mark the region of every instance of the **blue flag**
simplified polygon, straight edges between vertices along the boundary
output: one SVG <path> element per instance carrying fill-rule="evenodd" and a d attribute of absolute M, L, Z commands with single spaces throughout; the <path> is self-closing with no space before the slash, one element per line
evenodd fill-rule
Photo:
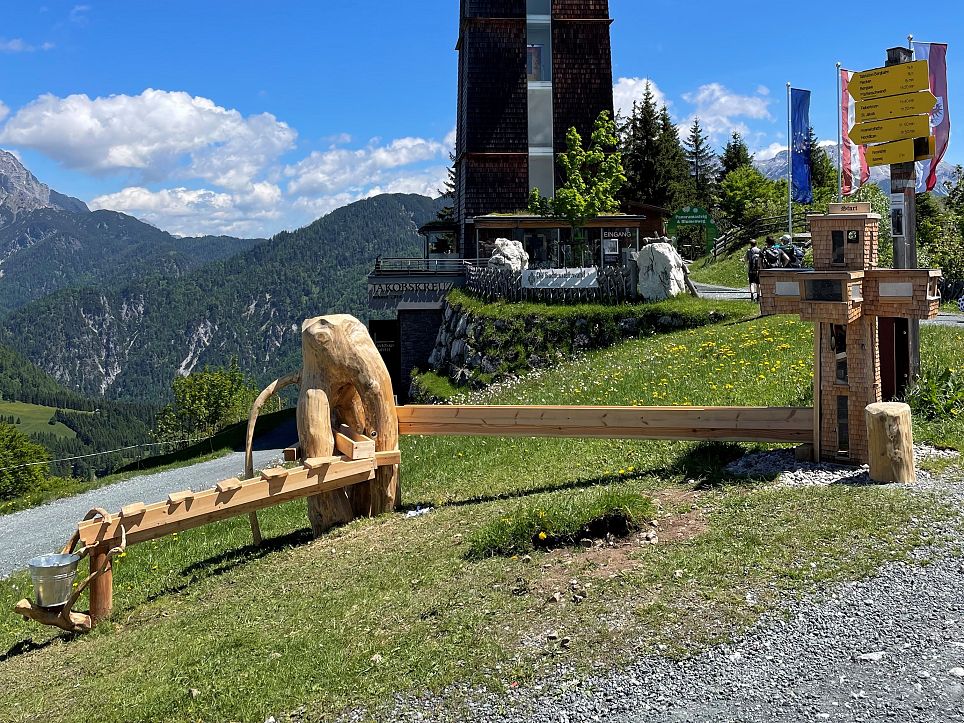
<path fill-rule="evenodd" d="M 811 92 L 809 90 L 791 89 L 791 117 L 792 135 L 791 146 L 792 150 L 791 157 L 792 201 L 807 205 L 813 202 L 811 158 L 810 150 L 810 123 L 809 116 Z"/>

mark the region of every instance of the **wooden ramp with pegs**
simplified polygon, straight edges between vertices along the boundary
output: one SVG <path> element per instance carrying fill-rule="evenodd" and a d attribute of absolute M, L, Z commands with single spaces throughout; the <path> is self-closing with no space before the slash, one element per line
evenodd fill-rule
<path fill-rule="evenodd" d="M 400 464 L 400 452 L 378 452 L 355 460 L 342 456 L 305 460 L 302 465 L 290 469 L 276 468 L 263 471 L 260 478 L 244 481 L 231 479 L 220 482 L 213 488 L 199 492 L 188 491 L 171 494 L 166 501 L 149 505 L 140 503 L 123 508 L 119 515 L 85 521 L 77 525 L 81 543 L 87 546 L 109 544 L 120 539 L 123 526 L 129 544 L 136 544 L 270 507 L 286 502 L 344 488 L 374 479 L 378 467 Z"/>

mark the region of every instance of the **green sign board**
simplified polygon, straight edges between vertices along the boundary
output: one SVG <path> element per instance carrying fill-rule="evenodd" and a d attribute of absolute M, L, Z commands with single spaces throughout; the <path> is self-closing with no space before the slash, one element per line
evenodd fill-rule
<path fill-rule="evenodd" d="M 677 235 L 679 227 L 689 226 L 700 226 L 704 227 L 707 251 L 710 251 L 719 235 L 719 232 L 711 215 L 704 209 L 697 207 L 684 207 L 670 218 L 668 225 L 668 233 L 672 236 Z"/>

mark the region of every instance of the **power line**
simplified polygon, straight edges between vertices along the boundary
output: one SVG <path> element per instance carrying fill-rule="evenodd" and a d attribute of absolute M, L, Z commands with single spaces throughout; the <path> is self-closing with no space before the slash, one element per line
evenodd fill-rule
<path fill-rule="evenodd" d="M 27 463 L 10 467 L 0 468 L 0 472 L 10 471 L 34 466 L 47 465 L 59 462 L 73 461 L 110 454 L 118 452 L 150 447 L 183 444 L 197 443 L 213 439 L 216 435 L 204 438 L 153 443 L 146 443 L 105 451 L 59 459 Z"/>

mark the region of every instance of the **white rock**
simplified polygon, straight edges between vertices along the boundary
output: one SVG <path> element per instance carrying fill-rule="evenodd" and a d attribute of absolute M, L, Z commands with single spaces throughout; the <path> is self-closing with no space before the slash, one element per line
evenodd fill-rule
<path fill-rule="evenodd" d="M 949 672 L 950 675 L 957 678 L 964 678 L 964 667 L 953 667 Z"/>
<path fill-rule="evenodd" d="M 677 296 L 686 291 L 684 262 L 674 247 L 667 243 L 654 243 L 641 248 L 636 260 L 639 270 L 638 292 L 645 300 L 661 300 Z"/>
<path fill-rule="evenodd" d="M 885 655 L 885 651 L 878 651 L 876 652 L 866 653 L 858 656 L 858 659 L 862 661 L 875 662 L 879 662 Z"/>
<path fill-rule="evenodd" d="M 529 267 L 529 256 L 520 241 L 501 238 L 495 241 L 496 250 L 487 262 L 490 268 L 519 272 Z"/>

